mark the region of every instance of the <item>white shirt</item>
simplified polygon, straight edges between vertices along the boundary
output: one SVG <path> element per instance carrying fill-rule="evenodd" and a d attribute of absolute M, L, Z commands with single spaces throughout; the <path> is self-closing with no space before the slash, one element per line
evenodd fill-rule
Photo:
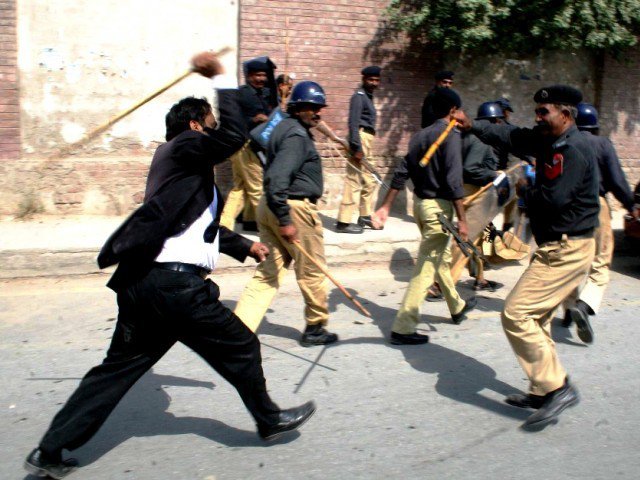
<path fill-rule="evenodd" d="M 219 248 L 219 236 L 217 234 L 213 243 L 206 243 L 204 240 L 204 233 L 206 229 L 213 221 L 215 217 L 218 202 L 216 189 L 214 187 L 214 197 L 212 202 L 199 217 L 185 231 L 178 235 L 166 239 L 161 252 L 156 258 L 155 262 L 176 262 L 192 264 L 209 269 L 213 271 L 220 255 Z"/>

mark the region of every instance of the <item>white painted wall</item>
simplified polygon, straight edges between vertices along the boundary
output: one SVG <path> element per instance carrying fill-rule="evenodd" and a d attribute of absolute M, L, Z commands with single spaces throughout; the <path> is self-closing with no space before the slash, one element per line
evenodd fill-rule
<path fill-rule="evenodd" d="M 20 82 L 22 139 L 24 155 L 34 157 L 45 156 L 82 137 L 85 133 L 102 124 L 176 78 L 188 69 L 190 56 L 202 50 L 217 50 L 227 45 L 234 49 L 222 59 L 229 73 L 235 73 L 237 68 L 238 22 L 238 0 L 137 0 L 115 1 L 22 0 L 18 2 L 18 55 Z M 118 123 L 110 130 L 91 143 L 84 153 L 110 156 L 135 152 L 146 155 L 164 138 L 164 116 L 174 102 L 187 95 L 206 96 L 210 101 L 212 94 L 209 80 L 194 74 Z"/>

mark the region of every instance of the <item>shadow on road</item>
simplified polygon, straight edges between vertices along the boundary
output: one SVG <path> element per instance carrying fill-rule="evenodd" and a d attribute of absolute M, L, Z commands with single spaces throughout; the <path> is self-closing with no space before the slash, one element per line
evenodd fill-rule
<path fill-rule="evenodd" d="M 456 401 L 469 404 L 497 414 L 523 421 L 531 412 L 513 408 L 500 401 L 489 398 L 481 393 L 486 389 L 504 396 L 518 391 L 511 386 L 497 379 L 493 369 L 475 359 L 456 351 L 434 343 L 420 346 L 392 346 L 378 338 L 356 338 L 339 342 L 336 348 L 347 344 L 380 343 L 403 353 L 406 362 L 413 368 L 427 374 L 437 374 L 436 391 L 441 395 Z M 385 339 L 389 337 L 390 329 L 396 314 L 396 310 L 368 301 L 365 306 L 371 312 L 373 324 L 379 328 Z M 329 299 L 330 311 L 334 311 L 337 304 L 342 303 L 341 292 L 335 289 L 331 291 Z M 436 324 L 452 322 L 449 318 L 430 317 L 427 322 L 429 332 L 437 331 Z"/>

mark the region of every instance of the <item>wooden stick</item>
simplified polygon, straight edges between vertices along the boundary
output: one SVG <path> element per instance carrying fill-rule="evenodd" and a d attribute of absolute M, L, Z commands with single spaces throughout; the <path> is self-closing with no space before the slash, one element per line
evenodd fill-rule
<path fill-rule="evenodd" d="M 361 303 L 350 294 L 329 272 L 324 265 L 321 264 L 307 252 L 302 246 L 299 241 L 295 241 L 293 244 L 302 254 L 322 271 L 340 290 L 347 298 L 351 300 L 362 313 L 367 317 L 372 318 L 371 313 L 361 305 Z"/>
<path fill-rule="evenodd" d="M 429 164 L 431 158 L 437 149 L 450 133 L 457 124 L 456 120 L 451 120 L 446 128 L 440 135 L 433 144 L 432 143 L 424 156 L 419 162 L 420 166 L 425 167 Z"/>
<path fill-rule="evenodd" d="M 67 146 L 52 156 L 51 158 L 55 158 L 67 155 L 75 149 L 85 143 L 91 140 L 108 129 L 116 123 L 136 110 L 186 78 L 194 71 L 190 69 L 173 80 L 143 99 L 129 108 L 123 111 L 106 122 L 91 131 L 78 141 Z M 231 47 L 225 47 L 214 54 L 217 56 L 221 56 L 231 51 Z"/>

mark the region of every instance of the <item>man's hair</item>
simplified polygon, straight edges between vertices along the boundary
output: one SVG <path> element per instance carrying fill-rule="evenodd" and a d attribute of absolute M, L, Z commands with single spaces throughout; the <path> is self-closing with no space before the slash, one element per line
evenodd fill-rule
<path fill-rule="evenodd" d="M 564 112 L 568 113 L 571 118 L 575 121 L 576 119 L 578 114 L 578 110 L 576 106 L 572 105 L 564 104 L 553 104 L 556 108 L 562 112 Z"/>
<path fill-rule="evenodd" d="M 211 106 L 205 98 L 196 98 L 192 96 L 184 98 L 172 106 L 165 118 L 166 130 L 165 139 L 169 141 L 181 133 L 190 129 L 190 121 L 194 120 L 204 126 L 205 118 L 211 111 Z"/>
<path fill-rule="evenodd" d="M 291 78 L 288 74 L 280 74 L 276 79 L 276 83 L 277 85 L 286 84 L 290 83 L 292 79 Z"/>

